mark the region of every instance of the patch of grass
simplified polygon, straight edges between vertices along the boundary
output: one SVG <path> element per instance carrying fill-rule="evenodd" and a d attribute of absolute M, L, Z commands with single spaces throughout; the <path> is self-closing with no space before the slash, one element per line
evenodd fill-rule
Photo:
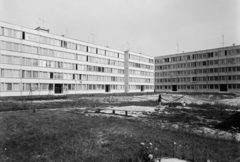
<path fill-rule="evenodd" d="M 235 142 L 213 139 L 190 134 L 183 132 L 169 131 L 161 128 L 158 122 L 145 120 L 134 120 L 130 118 L 119 118 L 99 116 L 86 116 L 79 114 L 57 111 L 40 110 L 35 113 L 29 111 L 15 112 L 6 112 L 0 114 L 0 161 L 55 161 L 57 162 L 62 161 L 66 162 L 75 161 L 84 161 L 93 162 L 97 161 L 108 162 L 113 162 L 126 161 L 130 159 L 136 160 L 139 155 L 140 143 L 146 140 L 152 142 L 154 146 L 158 148 L 156 152 L 157 156 L 174 157 L 201 162 L 205 162 L 208 158 L 211 162 L 232 161 L 240 156 L 239 150 L 240 144 Z"/>

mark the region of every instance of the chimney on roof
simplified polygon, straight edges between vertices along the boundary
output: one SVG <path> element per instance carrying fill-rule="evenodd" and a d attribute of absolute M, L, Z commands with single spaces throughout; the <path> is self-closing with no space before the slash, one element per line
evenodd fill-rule
<path fill-rule="evenodd" d="M 235 46 L 235 43 L 232 45 Z"/>
<path fill-rule="evenodd" d="M 50 29 L 46 29 L 39 27 L 38 26 L 35 30 L 41 31 L 49 33 L 50 31 Z"/>

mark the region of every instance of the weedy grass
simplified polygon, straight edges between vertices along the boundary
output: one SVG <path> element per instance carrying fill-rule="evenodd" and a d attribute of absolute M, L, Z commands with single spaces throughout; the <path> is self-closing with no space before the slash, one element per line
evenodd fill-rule
<path fill-rule="evenodd" d="M 100 162 L 105 162 L 136 161 L 139 156 L 140 143 L 144 141 L 151 142 L 156 149 L 155 155 L 161 157 L 173 157 L 199 162 L 206 162 L 208 158 L 212 162 L 231 162 L 240 157 L 240 144 L 235 141 L 228 141 L 204 137 L 181 131 L 171 131 L 163 129 L 153 120 L 135 120 L 131 118 L 121 118 L 101 116 L 88 116 L 71 112 L 40 110 L 35 113 L 31 111 L 24 111 L 16 112 L 16 111 L 0 113 L 0 162 L 15 161 L 34 162 L 43 161 L 60 162 L 58 161 L 71 162 L 75 161 Z"/>

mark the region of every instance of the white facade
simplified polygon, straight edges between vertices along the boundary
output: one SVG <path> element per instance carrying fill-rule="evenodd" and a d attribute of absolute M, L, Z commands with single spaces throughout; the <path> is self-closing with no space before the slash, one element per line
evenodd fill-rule
<path fill-rule="evenodd" d="M 128 92 L 154 92 L 154 58 L 150 56 L 148 56 L 141 54 L 129 51 L 126 51 L 125 54 L 125 91 Z"/>
<path fill-rule="evenodd" d="M 1 62 L 0 66 L 1 72 L 1 79 L 0 77 L 1 87 L 0 96 L 13 96 L 30 95 L 66 94 L 89 93 L 101 93 L 110 92 L 115 93 L 120 92 L 124 92 L 124 52 L 84 42 L 55 35 L 45 32 L 26 28 L 6 23 L 0 22 L 0 58 Z"/>
<path fill-rule="evenodd" d="M 161 56 L 155 57 L 155 92 L 202 92 L 219 93 L 231 92 L 233 93 L 240 92 L 240 45 L 237 46 L 233 46 L 210 49 L 184 53 L 178 54 Z"/>
<path fill-rule="evenodd" d="M 0 85 L 0 96 L 16 96 L 60 94 L 98 93 L 140 92 L 140 90 L 132 90 L 128 91 L 129 86 L 136 85 L 143 86 L 141 85 L 148 86 L 142 91 L 153 91 L 153 82 L 143 82 L 139 79 L 134 82 L 126 82 L 137 75 L 130 74 L 128 79 L 128 72 L 132 70 L 136 70 L 139 78 L 147 78 L 152 79 L 153 76 L 143 76 L 140 74 L 147 74 L 143 72 L 153 73 L 153 68 L 149 69 L 128 67 L 131 69 L 126 69 L 126 63 L 138 62 L 142 64 L 142 61 L 133 60 L 127 55 L 122 51 L 101 46 L 48 33 L 49 32 L 39 28 L 36 30 L 27 28 L 3 22 L 0 22 Z M 143 61 L 146 65 L 153 66 L 153 57 L 144 56 L 144 58 L 148 58 L 152 60 L 150 64 Z M 140 55 L 134 53 L 130 55 Z"/>

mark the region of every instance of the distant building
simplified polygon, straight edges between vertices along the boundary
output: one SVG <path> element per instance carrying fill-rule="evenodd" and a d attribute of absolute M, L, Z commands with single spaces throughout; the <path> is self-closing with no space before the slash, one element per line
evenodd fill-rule
<path fill-rule="evenodd" d="M 56 35 L 49 33 L 49 30 L 43 29 L 39 27 L 35 30 L 3 22 L 0 22 L 0 85 L 0 96 L 17 96 L 59 94 L 99 93 L 144 92 L 154 92 L 154 86 L 153 78 L 154 68 L 154 58 L 152 57 L 130 52 L 126 52 L 85 42 Z"/>
<path fill-rule="evenodd" d="M 158 92 L 240 92 L 240 46 L 234 46 L 213 49 L 190 52 L 178 54 L 168 55 L 155 57 L 155 91 Z"/>

